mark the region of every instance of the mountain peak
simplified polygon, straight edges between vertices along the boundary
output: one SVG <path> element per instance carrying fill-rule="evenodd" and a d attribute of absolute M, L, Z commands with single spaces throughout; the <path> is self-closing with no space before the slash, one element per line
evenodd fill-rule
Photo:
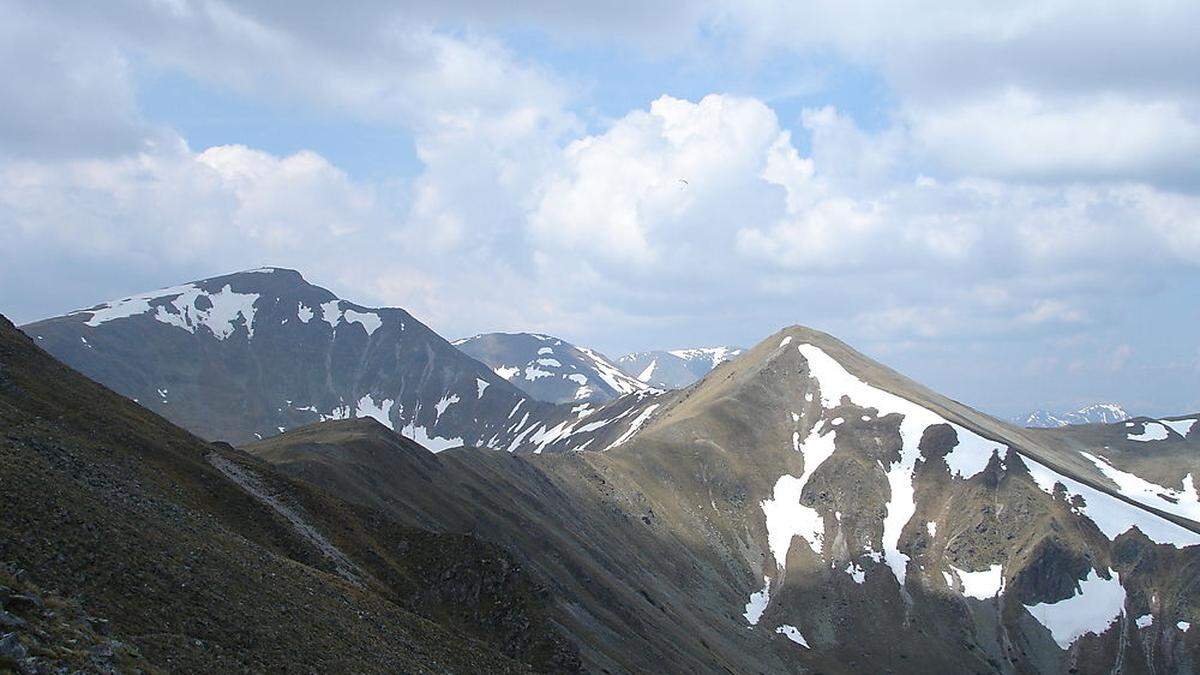
<path fill-rule="evenodd" d="M 1125 410 L 1121 404 L 1109 402 L 1090 404 L 1075 410 L 1064 411 L 1036 410 L 1012 420 L 1021 426 L 1036 428 L 1051 428 L 1083 424 L 1111 424 L 1131 419 L 1131 415 Z"/>
<path fill-rule="evenodd" d="M 743 348 L 728 346 L 679 348 L 668 350 L 637 352 L 624 355 L 616 361 L 624 372 L 651 386 L 664 389 L 677 389 L 687 387 L 695 382 L 722 363 L 738 357 L 744 352 Z"/>
<path fill-rule="evenodd" d="M 452 344 L 468 355 L 482 362 L 500 376 L 538 400 L 554 403 L 609 401 L 626 394 L 651 390 L 650 386 L 627 374 L 615 363 L 596 350 L 572 344 L 554 336 L 537 333 L 486 333 L 453 341 Z"/>

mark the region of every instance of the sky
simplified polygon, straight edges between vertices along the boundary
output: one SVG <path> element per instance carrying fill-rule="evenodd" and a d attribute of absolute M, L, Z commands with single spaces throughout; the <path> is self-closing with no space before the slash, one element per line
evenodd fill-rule
<path fill-rule="evenodd" d="M 998 415 L 1116 400 L 1136 414 L 1164 415 L 1200 409 L 1200 2 L 1164 2 L 671 1 L 359 3 L 187 0 L 0 2 L 0 310 L 19 324 L 137 292 L 263 265 L 285 266 L 361 305 L 404 307 L 448 338 L 495 330 L 544 332 L 615 355 L 635 350 L 721 344 L 752 345 L 787 324 L 817 327 L 945 394 Z"/>

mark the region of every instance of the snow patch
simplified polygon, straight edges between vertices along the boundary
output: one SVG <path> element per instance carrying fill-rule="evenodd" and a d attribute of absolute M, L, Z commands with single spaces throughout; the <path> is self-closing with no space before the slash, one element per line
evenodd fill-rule
<path fill-rule="evenodd" d="M 781 571 L 786 565 L 786 557 L 794 535 L 805 539 L 819 556 L 823 549 L 824 522 L 822 516 L 814 509 L 801 503 L 802 490 L 813 474 L 834 452 L 835 432 L 828 432 L 822 435 L 814 428 L 797 449 L 804 454 L 804 469 L 800 478 L 787 474 L 781 475 L 775 484 L 772 498 L 761 502 L 768 533 L 768 545 Z"/>
<path fill-rule="evenodd" d="M 648 382 L 652 377 L 652 375 L 657 365 L 657 359 L 651 361 L 649 365 L 637 376 L 637 379 L 643 382 Z"/>
<path fill-rule="evenodd" d="M 439 420 L 443 413 L 452 405 L 460 401 L 460 397 L 456 394 L 448 394 L 442 398 L 435 406 L 437 413 L 435 420 Z"/>
<path fill-rule="evenodd" d="M 450 448 L 462 446 L 464 441 L 460 438 L 444 438 L 434 435 L 429 435 L 427 430 L 424 426 L 416 425 L 415 422 L 404 427 L 401 432 L 403 434 L 434 453 L 437 453 Z"/>
<path fill-rule="evenodd" d="M 667 353 L 687 361 L 703 360 L 709 362 L 711 370 L 723 362 L 731 359 L 741 354 L 743 350 L 724 347 L 707 347 L 705 348 L 699 348 L 671 350 Z"/>
<path fill-rule="evenodd" d="M 1004 583 L 1002 571 L 1002 564 L 992 564 L 987 570 L 973 572 L 960 569 L 950 564 L 950 567 L 957 575 L 963 586 L 963 595 L 982 600 L 993 598 L 1003 590 Z"/>
<path fill-rule="evenodd" d="M 641 412 L 630 424 L 623 434 L 614 442 L 604 450 L 609 450 L 626 442 L 636 434 L 639 429 L 661 404 L 656 404 L 651 405 Z"/>
<path fill-rule="evenodd" d="M 1111 579 L 1102 579 L 1093 568 L 1087 578 L 1076 585 L 1076 594 L 1069 598 L 1052 603 L 1041 603 L 1026 607 L 1032 616 L 1050 631 L 1057 644 L 1065 650 L 1080 637 L 1088 633 L 1102 634 L 1123 614 L 1125 599 L 1125 589 L 1121 586 L 1118 573 L 1109 570 Z"/>
<path fill-rule="evenodd" d="M 477 398 L 481 398 L 484 392 L 490 383 L 476 377 L 477 389 Z"/>
<path fill-rule="evenodd" d="M 1061 484 L 1066 489 L 1068 499 L 1076 495 L 1083 497 L 1085 505 L 1074 511 L 1092 520 L 1108 539 L 1112 540 L 1135 526 L 1149 538 L 1157 543 L 1178 546 L 1188 546 L 1200 544 L 1200 535 L 1173 522 L 1130 504 L 1111 495 L 1064 476 L 1028 456 L 1021 455 L 1034 480 L 1042 490 L 1053 496 L 1055 484 Z"/>
<path fill-rule="evenodd" d="M 1169 435 L 1167 428 L 1161 423 L 1153 421 L 1146 421 L 1143 425 L 1143 430 L 1140 434 L 1127 433 L 1127 439 L 1134 441 L 1145 442 L 1163 440 L 1167 439 Z M 1126 426 L 1132 426 L 1128 422 Z"/>
<path fill-rule="evenodd" d="M 340 304 L 341 300 L 335 299 L 321 304 L 320 307 L 323 321 L 335 329 L 341 319 Z"/>
<path fill-rule="evenodd" d="M 601 355 L 587 348 L 577 347 L 580 351 L 588 357 L 591 366 L 602 381 L 615 391 L 622 395 L 637 392 L 652 391 L 646 384 L 638 379 L 631 377 Z"/>
<path fill-rule="evenodd" d="M 258 294 L 246 294 L 234 292 L 228 284 L 217 292 L 209 293 L 193 285 L 168 304 L 156 306 L 155 320 L 176 326 L 195 334 L 199 326 L 204 326 L 219 340 L 225 340 L 236 331 L 238 318 L 244 323 L 248 338 L 253 338 L 254 304 L 259 298 Z M 168 311 L 168 307 L 174 308 L 175 312 Z M 199 305 L 209 305 L 202 310 Z"/>
<path fill-rule="evenodd" d="M 1123 471 L 1113 466 L 1104 458 L 1082 451 L 1081 455 L 1093 463 L 1103 475 L 1117 484 L 1119 493 L 1139 503 L 1159 509 L 1200 523 L 1200 503 L 1191 481 L 1191 473 L 1185 478 L 1183 491 L 1159 485 L 1141 478 L 1135 474 Z"/>
<path fill-rule="evenodd" d="M 811 649 L 809 645 L 798 629 L 793 626 L 785 624 L 777 627 L 775 632 L 778 634 L 782 634 L 790 640 L 802 646 L 807 649 Z"/>
<path fill-rule="evenodd" d="M 1172 429 L 1182 437 L 1186 438 L 1191 429 L 1197 420 L 1195 419 L 1185 419 L 1183 420 L 1159 420 L 1162 424 Z"/>
<path fill-rule="evenodd" d="M 1136 618 L 1135 623 L 1138 628 L 1141 629 L 1147 628 L 1153 624 L 1153 618 L 1152 614 L 1146 614 Z"/>
<path fill-rule="evenodd" d="M 855 562 L 851 561 L 848 565 L 845 571 L 857 584 L 863 584 L 865 580 L 865 570 Z"/>
<path fill-rule="evenodd" d="M 364 327 L 368 335 L 372 335 L 375 331 L 382 326 L 382 320 L 377 312 L 360 312 L 352 309 L 348 309 L 343 312 L 343 319 L 348 323 L 358 323 Z"/>
<path fill-rule="evenodd" d="M 355 413 L 355 417 L 368 417 L 373 418 L 386 426 L 390 429 L 394 429 L 393 425 L 390 419 L 390 411 L 394 405 L 394 401 L 390 399 L 382 399 L 379 404 L 376 404 L 372 396 L 368 394 L 360 398 L 356 404 Z"/>
<path fill-rule="evenodd" d="M 764 575 L 764 585 L 763 589 L 752 594 L 745 606 L 744 617 L 750 625 L 757 625 L 769 602 L 770 578 Z"/>
<path fill-rule="evenodd" d="M 890 489 L 890 497 L 884 522 L 883 542 L 885 559 L 899 583 L 904 585 L 909 557 L 899 550 L 899 540 L 903 529 L 915 511 L 913 471 L 919 452 L 918 445 L 925 429 L 932 424 L 946 423 L 940 416 L 910 401 L 872 386 L 850 373 L 839 363 L 815 345 L 805 343 L 797 347 L 808 364 L 810 376 L 817 381 L 823 408 L 830 409 L 840 405 L 843 396 L 861 408 L 875 408 L 881 416 L 896 412 L 903 416 L 899 430 L 903 441 L 900 459 L 887 469 L 887 479 Z"/>
<path fill-rule="evenodd" d="M 958 442 L 945 458 L 952 476 L 968 479 L 982 472 L 987 466 L 993 454 L 1003 449 L 1004 445 L 987 439 L 957 424 L 950 423 L 957 436 Z"/>

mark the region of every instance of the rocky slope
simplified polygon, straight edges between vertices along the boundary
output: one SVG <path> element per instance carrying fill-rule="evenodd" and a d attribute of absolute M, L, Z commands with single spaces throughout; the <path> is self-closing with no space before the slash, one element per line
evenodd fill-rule
<path fill-rule="evenodd" d="M 55 361 L 0 316 L 0 610 L 0 667 L 25 672 L 56 672 L 60 668 L 105 672 L 277 672 L 303 670 L 338 672 L 520 672 L 577 668 L 576 652 L 547 617 L 545 590 L 532 582 L 520 563 L 493 545 L 467 535 L 436 533 L 404 525 L 384 512 L 334 498 L 228 446 L 206 443 Z"/>
<path fill-rule="evenodd" d="M 1096 403 L 1073 411 L 1061 412 L 1053 412 L 1045 410 L 1034 411 L 1013 420 L 1017 424 L 1024 427 L 1037 428 L 1053 428 L 1071 425 L 1104 423 L 1109 424 L 1126 421 L 1131 417 L 1120 404 L 1112 403 Z"/>
<path fill-rule="evenodd" d="M 651 390 L 651 386 L 627 374 L 603 355 L 593 350 L 577 346 L 551 336 L 528 333 L 487 333 L 454 341 L 452 345 L 483 363 L 534 399 L 555 403 L 587 402 L 598 403 L 610 401 L 623 395 Z"/>
<path fill-rule="evenodd" d="M 744 352 L 741 348 L 729 347 L 709 347 L 659 351 L 638 352 L 625 355 L 619 358 L 617 363 L 626 373 L 649 386 L 665 389 L 677 389 L 691 385 L 721 363 L 735 358 Z"/>
<path fill-rule="evenodd" d="M 247 448 L 282 469 L 413 524 L 475 534 L 504 545 L 553 591 L 555 616 L 593 670 L 645 672 L 1191 672 L 1200 656 L 1199 637 L 1189 629 L 1200 616 L 1200 527 L 1192 511 L 1197 443 L 1185 420 L 1144 421 L 1084 439 L 1056 430 L 1023 430 L 936 394 L 821 333 L 795 327 L 773 336 L 684 391 L 662 398 L 634 437 L 607 451 L 521 457 L 471 448 L 441 453 L 419 470 L 405 456 L 368 451 L 373 441 L 347 452 L 319 426 Z M 1141 446 L 1138 460 L 1095 445 L 1118 437 Z"/>
<path fill-rule="evenodd" d="M 586 446 L 605 447 L 623 436 L 638 416 L 624 413 L 640 405 L 651 391 L 646 387 L 604 411 L 590 402 L 555 406 L 532 398 L 480 362 L 470 358 L 402 309 L 364 307 L 335 297 L 330 291 L 308 283 L 294 270 L 265 268 L 203 280 L 121 299 L 21 327 L 44 349 L 74 368 L 203 438 L 241 444 L 321 420 L 371 417 L 436 451 L 465 444 L 523 452 L 564 451 Z"/>

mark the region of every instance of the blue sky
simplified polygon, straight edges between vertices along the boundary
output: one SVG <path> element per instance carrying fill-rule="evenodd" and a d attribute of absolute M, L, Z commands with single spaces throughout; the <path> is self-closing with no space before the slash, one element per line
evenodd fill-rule
<path fill-rule="evenodd" d="M 130 293 L 263 264 L 285 265 L 359 303 L 404 306 L 449 338 L 491 330 L 545 331 L 608 352 L 715 344 L 752 344 L 785 324 L 820 327 L 945 393 L 1000 415 L 1113 399 L 1148 415 L 1200 410 L 1200 307 L 1200 76 L 1199 7 L 1194 3 L 970 2 L 542 3 L 360 3 L 335 9 L 323 3 L 116 0 L 98 3 L 0 1 L 0 98 L 0 310 L 21 323 Z"/>

